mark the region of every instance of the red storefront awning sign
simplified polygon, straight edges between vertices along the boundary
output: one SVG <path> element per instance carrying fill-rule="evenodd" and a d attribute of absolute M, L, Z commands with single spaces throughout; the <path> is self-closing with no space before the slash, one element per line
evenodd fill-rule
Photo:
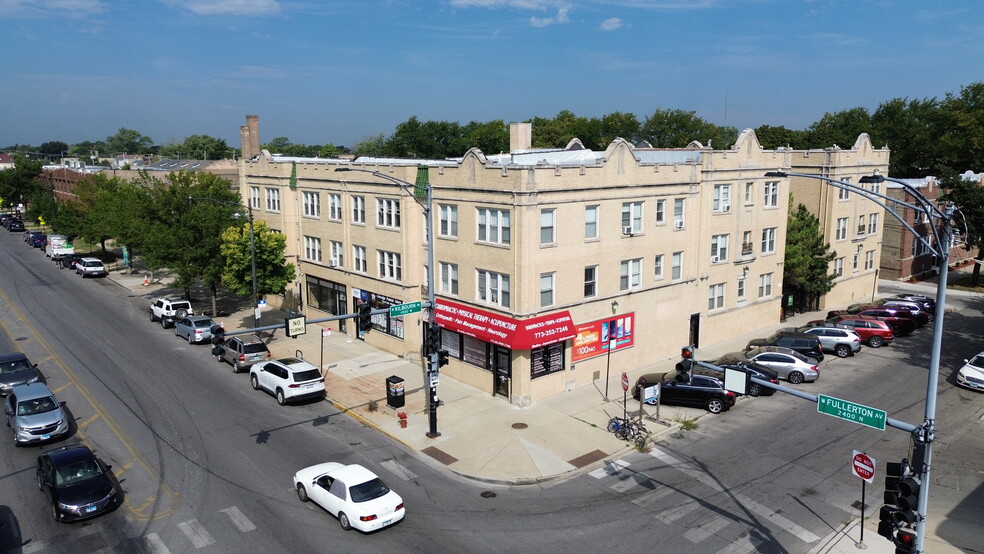
<path fill-rule="evenodd" d="M 545 345 L 572 339 L 575 335 L 575 329 L 570 314 L 566 310 L 524 320 L 519 320 L 480 309 L 444 300 L 438 300 L 434 318 L 442 327 L 498 345 L 517 350 L 526 350 L 539 348 Z"/>

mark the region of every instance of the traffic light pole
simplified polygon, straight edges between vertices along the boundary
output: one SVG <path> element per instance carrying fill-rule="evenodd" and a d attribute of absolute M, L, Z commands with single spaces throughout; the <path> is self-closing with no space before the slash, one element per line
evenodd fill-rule
<path fill-rule="evenodd" d="M 942 210 L 935 205 L 912 185 L 901 180 L 878 175 L 861 177 L 856 184 L 819 175 L 789 172 L 768 172 L 765 177 L 797 177 L 817 179 L 836 187 L 856 193 L 881 206 L 907 229 L 931 252 L 936 256 L 938 277 L 936 296 L 936 302 L 923 423 L 911 430 L 911 440 L 914 452 L 920 453 L 912 461 L 911 472 L 918 481 L 919 490 L 916 512 L 916 523 L 915 552 L 923 553 L 924 549 L 931 469 L 932 445 L 935 439 L 936 399 L 938 390 L 939 370 L 949 264 L 949 256 L 953 233 L 952 219 L 954 214 L 953 203 L 946 204 Z M 930 225 L 933 239 L 932 243 L 915 230 L 896 210 L 904 207 L 925 215 L 928 220 L 935 220 L 939 227 Z M 862 188 L 859 184 L 880 183 L 885 181 L 897 183 L 915 200 L 916 205 Z"/>
<path fill-rule="evenodd" d="M 425 230 L 427 237 L 427 284 L 429 308 L 429 315 L 426 327 L 424 345 L 430 341 L 426 340 L 432 328 L 437 327 L 436 318 L 436 305 L 434 259 L 434 244 L 432 216 L 433 193 L 427 175 L 427 168 L 419 165 L 416 185 L 380 172 L 367 169 L 344 167 L 335 168 L 334 172 L 346 172 L 350 171 L 366 173 L 396 184 L 413 198 L 416 203 L 423 209 L 425 220 Z M 427 352 L 428 417 L 429 429 L 425 436 L 435 438 L 441 435 L 437 429 L 437 409 L 439 402 L 437 395 L 437 385 L 441 360 L 438 349 L 426 348 Z M 423 203 L 415 193 L 421 189 L 427 193 Z"/>

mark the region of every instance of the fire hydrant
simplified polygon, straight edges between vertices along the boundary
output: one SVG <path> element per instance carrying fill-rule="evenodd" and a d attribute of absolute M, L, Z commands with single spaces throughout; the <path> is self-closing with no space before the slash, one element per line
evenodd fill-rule
<path fill-rule="evenodd" d="M 406 413 L 404 412 L 398 412 L 397 415 L 399 422 L 401 428 L 407 428 L 408 421 L 408 417 Z"/>

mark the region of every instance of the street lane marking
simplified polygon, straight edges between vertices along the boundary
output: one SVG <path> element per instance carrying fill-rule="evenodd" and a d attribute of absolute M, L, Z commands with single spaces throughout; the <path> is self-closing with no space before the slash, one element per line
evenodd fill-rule
<path fill-rule="evenodd" d="M 640 473 L 632 473 L 632 474 L 622 477 L 614 484 L 609 487 L 611 489 L 617 492 L 623 492 L 652 481 L 650 477 Z"/>
<path fill-rule="evenodd" d="M 662 502 L 665 498 L 675 492 L 673 488 L 667 487 L 663 487 L 662 489 L 649 493 L 643 495 L 638 498 L 632 500 L 631 502 L 643 508 Z"/>
<path fill-rule="evenodd" d="M 178 527 L 192 543 L 197 548 L 201 548 L 215 543 L 215 539 L 207 532 L 197 519 L 193 519 L 186 522 L 179 523 Z"/>
<path fill-rule="evenodd" d="M 152 552 L 156 554 L 169 554 L 171 553 L 157 533 L 151 533 L 145 536 L 145 539 Z"/>
<path fill-rule="evenodd" d="M 665 524 L 670 525 L 700 507 L 700 502 L 695 500 L 691 500 L 680 506 L 673 506 L 664 510 L 656 515 L 656 519 Z"/>
<path fill-rule="evenodd" d="M 747 535 L 738 539 L 716 553 L 717 554 L 750 554 L 759 550 L 759 546 L 763 544 L 765 541 L 757 537 Z"/>
<path fill-rule="evenodd" d="M 218 511 L 229 516 L 233 523 L 239 531 L 244 532 L 255 530 L 256 526 L 235 506 Z"/>
<path fill-rule="evenodd" d="M 820 537 L 794 523 L 783 516 L 742 494 L 735 494 L 733 498 L 744 506 L 759 515 L 801 540 L 808 543 L 818 541 Z M 705 473 L 695 468 L 690 464 L 682 461 L 654 446 L 650 451 L 650 455 L 658 459 L 667 465 L 687 475 L 718 492 L 725 492 L 724 487 Z"/>
<path fill-rule="evenodd" d="M 388 469 L 398 477 L 406 481 L 410 481 L 416 479 L 417 475 L 395 460 L 387 460 L 380 463 L 380 465 Z"/>
<path fill-rule="evenodd" d="M 682 535 L 689 541 L 696 544 L 701 542 L 712 536 L 729 525 L 730 520 L 715 515 L 710 520 L 703 523 L 694 528 L 688 530 Z"/>
<path fill-rule="evenodd" d="M 92 423 L 100 418 L 100 415 L 97 413 L 76 424 L 79 429 L 86 427 Z"/>
<path fill-rule="evenodd" d="M 630 466 L 630 463 L 621 459 L 614 462 L 609 462 L 599 468 L 588 473 L 591 476 L 597 479 L 620 473 L 622 468 Z"/>

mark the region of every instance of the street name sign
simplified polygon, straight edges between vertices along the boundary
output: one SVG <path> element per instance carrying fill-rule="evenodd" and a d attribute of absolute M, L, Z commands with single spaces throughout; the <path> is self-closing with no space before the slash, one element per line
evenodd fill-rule
<path fill-rule="evenodd" d="M 856 403 L 820 394 L 818 396 L 817 411 L 821 413 L 884 431 L 886 426 L 887 412 Z"/>
<path fill-rule="evenodd" d="M 852 473 L 862 479 L 869 483 L 873 483 L 876 464 L 875 459 L 865 454 L 855 450 L 853 451 L 852 466 Z"/>
<path fill-rule="evenodd" d="M 422 301 L 418 301 L 391 306 L 389 309 L 389 313 L 390 317 L 398 317 L 422 311 Z"/>

